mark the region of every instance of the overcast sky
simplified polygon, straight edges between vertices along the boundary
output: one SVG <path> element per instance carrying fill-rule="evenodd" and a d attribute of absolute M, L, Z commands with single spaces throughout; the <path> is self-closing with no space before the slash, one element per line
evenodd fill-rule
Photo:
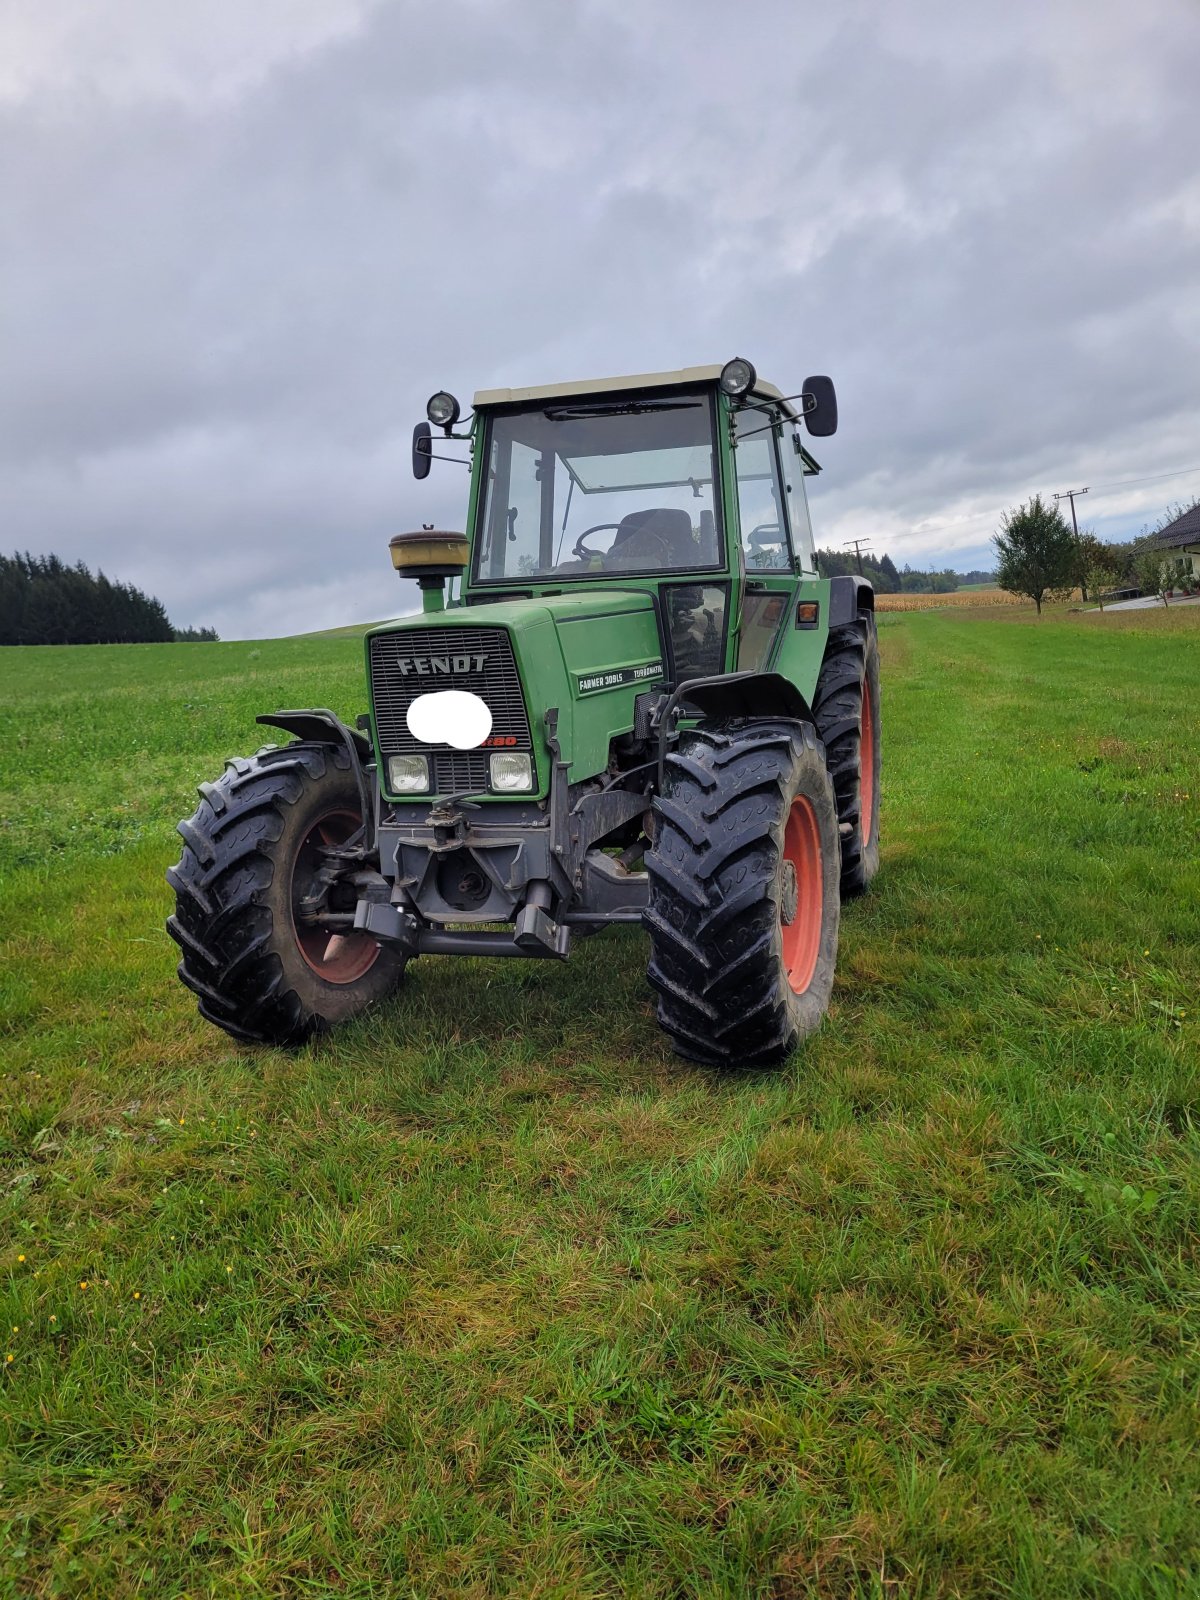
<path fill-rule="evenodd" d="M 1091 485 L 1080 518 L 1106 537 L 1130 537 L 1173 502 L 1200 494 L 1200 9 L 1194 0 L 1009 0 L 1003 7 L 770 0 L 254 0 L 7 0 L 0 12 L 0 546 L 77 557 L 159 595 L 177 624 L 214 624 L 224 637 L 270 636 L 383 616 L 416 603 L 389 569 L 387 537 L 423 521 L 462 526 L 466 472 L 440 463 L 421 485 L 410 477 L 409 436 L 429 394 L 717 362 L 742 353 L 788 393 L 810 372 L 829 372 L 838 386 L 842 429 L 816 449 L 825 471 L 810 487 L 819 544 L 867 536 L 901 564 L 987 565 L 1000 510 L 1031 494 Z"/>

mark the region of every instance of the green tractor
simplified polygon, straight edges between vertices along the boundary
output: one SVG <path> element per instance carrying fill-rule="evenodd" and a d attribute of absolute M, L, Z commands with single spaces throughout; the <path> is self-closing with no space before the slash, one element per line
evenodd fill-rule
<path fill-rule="evenodd" d="M 834 433 L 837 401 L 829 378 L 809 377 L 800 395 L 784 396 L 741 358 L 715 367 L 477 394 L 468 427 L 452 394 L 436 393 L 413 437 L 413 473 L 426 478 L 440 436 L 468 443 L 471 475 L 466 535 L 426 527 L 390 541 L 394 569 L 419 583 L 423 611 L 371 629 L 365 641 L 370 710 L 351 728 L 327 709 L 283 710 L 256 719 L 294 737 L 229 764 L 181 828 L 183 857 L 167 874 L 178 903 L 167 927 L 183 951 L 178 973 L 208 1020 L 241 1041 L 291 1046 L 387 997 L 419 955 L 567 959 L 574 940 L 622 923 L 644 928 L 659 1022 L 680 1054 L 706 1064 L 777 1063 L 822 1021 L 833 985 L 841 899 L 864 891 L 878 867 L 880 710 L 873 588 L 863 578 L 818 576 L 803 480 L 820 469 L 798 436 Z"/>

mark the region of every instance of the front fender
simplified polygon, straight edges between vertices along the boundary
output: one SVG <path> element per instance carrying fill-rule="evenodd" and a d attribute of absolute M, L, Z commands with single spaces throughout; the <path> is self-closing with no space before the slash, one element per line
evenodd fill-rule
<path fill-rule="evenodd" d="M 347 750 L 355 775 L 361 801 L 363 821 L 369 823 L 373 813 L 371 790 L 366 777 L 365 767 L 373 758 L 371 744 L 365 734 L 346 725 L 330 710 L 324 708 L 294 709 L 256 716 L 256 723 L 277 727 L 294 734 L 301 740 L 318 743 L 339 743 Z"/>
<path fill-rule="evenodd" d="M 815 717 L 805 698 L 790 679 L 778 673 L 744 671 L 682 683 L 676 693 L 686 716 L 693 708 L 705 716 L 749 718 L 785 718 L 813 723 Z"/>
<path fill-rule="evenodd" d="M 782 718 L 815 725 L 814 714 L 805 698 L 790 679 L 778 673 L 744 671 L 710 677 L 687 680 L 677 686 L 667 701 L 658 720 L 658 742 L 657 765 L 659 794 L 663 790 L 667 747 L 675 735 L 678 715 L 724 718 L 773 719 Z"/>

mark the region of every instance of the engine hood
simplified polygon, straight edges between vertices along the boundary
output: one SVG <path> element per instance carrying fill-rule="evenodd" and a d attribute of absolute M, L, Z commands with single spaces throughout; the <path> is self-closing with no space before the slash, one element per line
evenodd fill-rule
<path fill-rule="evenodd" d="M 366 645 L 377 745 L 382 760 L 393 750 L 407 749 L 406 708 L 417 691 L 461 688 L 480 694 L 494 714 L 496 733 L 533 752 L 537 775 L 535 799 L 547 793 L 552 753 L 547 736 L 551 724 L 574 783 L 602 774 L 607 768 L 612 740 L 632 730 L 636 695 L 661 687 L 667 672 L 655 601 L 642 589 L 589 589 L 576 592 L 460 607 L 398 619 L 368 631 Z M 444 759 L 437 749 L 438 768 L 454 769 L 454 789 L 484 789 L 484 780 L 471 764 L 470 754 Z M 499 644 L 494 630 L 502 630 L 508 639 Z M 448 791 L 450 784 L 439 776 L 439 787 Z"/>
<path fill-rule="evenodd" d="M 589 589 L 527 599 L 512 599 L 452 608 L 443 612 L 421 613 L 395 619 L 371 629 L 368 635 L 434 628 L 498 625 L 523 632 L 564 622 L 569 622 L 654 612 L 653 599 L 647 592 L 639 590 Z"/>

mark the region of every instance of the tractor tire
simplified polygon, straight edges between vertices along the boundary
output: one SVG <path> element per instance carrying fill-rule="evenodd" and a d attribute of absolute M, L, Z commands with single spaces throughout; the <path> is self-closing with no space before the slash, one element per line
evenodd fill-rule
<path fill-rule="evenodd" d="M 824 1018 L 833 984 L 840 912 L 838 830 L 834 794 L 823 751 L 812 725 L 788 722 L 727 721 L 687 730 L 666 760 L 663 794 L 654 800 L 654 844 L 645 857 L 651 893 L 643 921 L 652 942 L 648 979 L 657 992 L 657 1017 L 679 1054 L 699 1062 L 732 1067 L 780 1063 Z"/>
<path fill-rule="evenodd" d="M 843 899 L 863 894 L 878 870 L 881 754 L 880 681 L 877 636 L 873 614 L 861 612 L 855 622 L 830 631 L 813 705 L 817 730 L 823 742 L 836 797 L 841 841 L 841 892 Z"/>
<path fill-rule="evenodd" d="M 166 929 L 182 950 L 179 979 L 198 996 L 200 1014 L 239 1041 L 294 1047 L 318 1032 L 354 1016 L 393 990 L 403 974 L 405 956 L 360 933 L 332 936 L 317 927 L 298 928 L 293 909 L 310 884 L 321 860 L 317 847 L 345 842 L 362 826 L 361 800 L 348 753 L 339 746 L 300 742 L 230 762 L 216 783 L 200 785 L 201 805 L 178 829 L 185 843 L 180 860 L 166 875 L 176 895 L 176 911 Z M 352 910 L 352 891 L 334 887 L 331 909 Z"/>

